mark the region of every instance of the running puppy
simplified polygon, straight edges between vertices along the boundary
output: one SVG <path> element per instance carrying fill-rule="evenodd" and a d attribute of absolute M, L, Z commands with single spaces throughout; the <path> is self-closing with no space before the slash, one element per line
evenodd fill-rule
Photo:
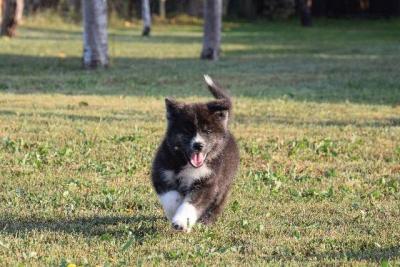
<path fill-rule="evenodd" d="M 165 99 L 168 125 L 166 134 L 156 154 L 152 168 L 152 181 L 167 218 L 172 222 L 172 226 L 178 230 L 189 232 L 197 221 L 207 224 L 214 222 L 217 216 L 221 213 L 230 187 L 239 165 L 239 153 L 235 139 L 228 129 L 228 121 L 231 115 L 232 103 L 227 92 L 215 84 L 209 76 L 205 75 L 204 77 L 210 91 L 217 100 L 204 103 L 185 104 L 168 98 Z"/>

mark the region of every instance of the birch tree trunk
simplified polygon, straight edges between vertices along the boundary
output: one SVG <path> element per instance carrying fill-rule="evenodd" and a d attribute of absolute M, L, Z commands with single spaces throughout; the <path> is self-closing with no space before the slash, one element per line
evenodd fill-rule
<path fill-rule="evenodd" d="M 69 0 L 69 4 L 73 7 L 73 12 L 77 14 L 80 14 L 81 12 L 81 0 Z"/>
<path fill-rule="evenodd" d="M 0 0 L 0 28 L 2 24 L 3 16 L 2 17 L 3 14 L 3 5 L 4 1 L 2 0 Z"/>
<path fill-rule="evenodd" d="M 187 9 L 187 11 L 188 15 L 193 16 L 201 17 L 203 15 L 204 7 L 204 0 L 188 0 Z"/>
<path fill-rule="evenodd" d="M 149 0 L 142 0 L 142 13 L 143 27 L 142 36 L 149 36 L 151 31 L 151 16 L 150 5 Z"/>
<path fill-rule="evenodd" d="M 161 19 L 165 19 L 166 17 L 166 9 L 165 4 L 166 0 L 159 0 L 159 5 L 160 17 Z"/>
<path fill-rule="evenodd" d="M 109 63 L 108 48 L 107 23 L 107 0 L 82 0 L 83 26 L 83 67 L 90 69 L 96 68 L 99 66 L 107 67 Z"/>
<path fill-rule="evenodd" d="M 221 35 L 222 19 L 222 0 L 204 0 L 204 25 L 203 42 L 203 46 L 201 54 L 201 59 L 218 60 L 220 52 Z"/>
<path fill-rule="evenodd" d="M 312 0 L 299 0 L 299 6 L 300 10 L 301 22 L 303 26 L 308 27 L 312 26 L 312 19 L 311 12 L 312 4 Z"/>
<path fill-rule="evenodd" d="M 1 29 L 1 35 L 5 35 L 10 37 L 14 37 L 16 33 L 16 29 L 20 22 L 22 18 L 24 6 L 24 0 L 4 0 L 3 4 L 1 0 L 0 3 L 3 7 L 2 10 L 3 12 L 0 11 L 1 14 L 2 12 Z"/>

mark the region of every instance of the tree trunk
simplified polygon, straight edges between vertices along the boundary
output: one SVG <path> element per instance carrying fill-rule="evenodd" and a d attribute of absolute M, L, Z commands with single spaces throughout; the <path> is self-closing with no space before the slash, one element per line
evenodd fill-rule
<path fill-rule="evenodd" d="M 40 0 L 28 0 L 30 1 L 25 1 L 25 11 L 27 16 L 29 16 L 33 14 L 36 14 L 40 7 Z"/>
<path fill-rule="evenodd" d="M 186 8 L 188 4 L 188 1 L 187 0 L 183 0 L 176 3 L 176 12 L 177 14 L 181 14 L 185 13 Z"/>
<path fill-rule="evenodd" d="M 99 66 L 107 67 L 109 63 L 108 48 L 107 23 L 107 0 L 82 0 L 83 22 L 84 31 L 83 34 L 83 67 L 90 69 L 96 68 Z"/>
<path fill-rule="evenodd" d="M 160 14 L 159 14 L 161 19 L 165 19 L 166 17 L 166 3 L 165 5 L 166 0 L 159 0 L 159 8 Z"/>
<path fill-rule="evenodd" d="M 3 7 L 4 1 L 2 0 L 0 0 L 0 27 L 1 27 L 3 15 Z"/>
<path fill-rule="evenodd" d="M 222 0 L 204 0 L 204 25 L 203 44 L 203 48 L 201 54 L 201 59 L 218 60 L 220 52 L 221 35 L 222 19 Z"/>
<path fill-rule="evenodd" d="M 222 16 L 226 16 L 228 12 L 228 8 L 230 0 L 223 0 L 222 7 Z"/>
<path fill-rule="evenodd" d="M 250 19 L 254 19 L 256 16 L 257 10 L 256 10 L 257 8 L 254 2 L 255 1 L 247 0 L 245 1 L 240 1 L 240 8 L 241 12 L 240 13 L 246 18 Z"/>
<path fill-rule="evenodd" d="M 299 6 L 300 10 L 301 22 L 303 26 L 308 27 L 312 26 L 312 19 L 311 12 L 312 4 L 312 0 L 299 0 Z"/>
<path fill-rule="evenodd" d="M 24 0 L 4 0 L 3 7 L 2 17 L 1 30 L 1 35 L 5 35 L 10 37 L 14 37 L 16 33 L 16 29 L 22 18 L 24 6 Z"/>
<path fill-rule="evenodd" d="M 204 14 L 203 13 L 204 0 L 188 0 L 187 3 L 187 9 L 186 11 L 188 15 L 193 16 L 200 17 Z"/>
<path fill-rule="evenodd" d="M 129 0 L 128 3 L 128 12 L 127 10 L 128 18 L 129 20 L 133 20 L 135 7 L 135 3 L 134 2 L 136 1 L 132 0 Z"/>
<path fill-rule="evenodd" d="M 150 5 L 149 0 L 142 0 L 142 13 L 143 27 L 142 36 L 149 36 L 151 31 L 151 16 Z"/>
<path fill-rule="evenodd" d="M 70 4 L 73 8 L 73 12 L 76 14 L 80 14 L 81 12 L 81 1 L 79 0 L 69 0 L 70 2 Z"/>

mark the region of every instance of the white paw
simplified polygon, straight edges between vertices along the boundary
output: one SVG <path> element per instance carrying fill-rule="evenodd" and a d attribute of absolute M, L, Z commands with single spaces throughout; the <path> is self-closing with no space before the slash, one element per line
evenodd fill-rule
<path fill-rule="evenodd" d="M 182 196 L 176 191 L 169 191 L 161 195 L 159 195 L 159 198 L 164 210 L 164 212 L 168 220 L 171 220 L 178 208 L 182 201 Z"/>
<path fill-rule="evenodd" d="M 187 202 L 184 202 L 178 209 L 175 215 L 172 220 L 172 224 L 175 229 L 181 231 L 190 232 L 192 227 L 193 227 L 196 222 L 198 218 L 198 212 L 196 208 L 191 204 Z"/>

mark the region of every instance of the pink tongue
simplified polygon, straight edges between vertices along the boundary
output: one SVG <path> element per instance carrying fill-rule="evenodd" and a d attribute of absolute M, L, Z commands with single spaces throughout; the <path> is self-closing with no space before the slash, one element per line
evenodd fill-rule
<path fill-rule="evenodd" d="M 204 162 L 204 157 L 203 153 L 192 153 L 191 158 L 190 156 L 190 161 L 193 166 L 197 168 L 202 166 Z"/>

